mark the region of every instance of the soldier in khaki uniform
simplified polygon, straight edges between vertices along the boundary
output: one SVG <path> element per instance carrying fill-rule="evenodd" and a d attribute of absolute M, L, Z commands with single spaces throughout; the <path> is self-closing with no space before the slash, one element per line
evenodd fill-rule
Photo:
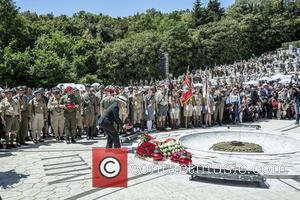
<path fill-rule="evenodd" d="M 185 128 L 189 128 L 188 127 L 192 121 L 193 111 L 194 107 L 193 109 L 193 103 L 192 98 L 183 105 L 183 110 L 184 120 Z"/>
<path fill-rule="evenodd" d="M 4 128 L 6 144 L 6 148 L 8 149 L 12 148 L 16 148 L 17 146 L 13 144 L 15 137 L 16 139 L 16 134 L 19 128 L 19 123 L 21 116 L 20 106 L 19 102 L 12 98 L 12 94 L 13 90 L 8 89 L 4 91 L 5 93 L 5 98 L 1 101 L 0 105 L 0 109 L 2 121 Z"/>
<path fill-rule="evenodd" d="M 140 131 L 141 126 L 141 122 L 143 113 L 143 97 L 141 91 L 138 91 L 136 87 L 133 92 L 133 99 L 132 97 L 133 109 L 134 120 L 133 122 L 134 128 L 134 132 L 139 131 Z"/>
<path fill-rule="evenodd" d="M 176 129 L 178 125 L 179 121 L 180 111 L 180 100 L 175 92 L 175 90 L 173 89 L 169 98 L 169 104 L 170 108 L 169 110 L 171 122 L 171 127 L 172 129 Z"/>
<path fill-rule="evenodd" d="M 158 109 L 157 116 L 158 116 L 157 125 L 158 130 L 165 130 L 166 116 L 167 116 L 168 108 L 168 100 L 169 100 L 167 92 L 164 84 L 162 84 L 159 91 L 156 94 L 156 101 L 157 105 L 156 108 Z"/>
<path fill-rule="evenodd" d="M 195 127 L 199 127 L 199 121 L 201 121 L 203 103 L 203 96 L 200 92 L 200 88 L 201 87 L 197 86 L 195 92 L 193 96 L 193 109 L 194 107 L 193 113 L 193 117 L 194 125 Z M 201 125 L 201 122 L 200 123 Z"/>
<path fill-rule="evenodd" d="M 35 93 L 35 97 L 29 102 L 29 117 L 31 120 L 32 136 L 34 144 L 35 143 L 40 142 L 44 142 L 42 138 L 41 139 L 41 134 L 44 124 L 45 120 L 47 120 L 47 106 L 42 96 L 40 91 L 36 91 Z"/>
<path fill-rule="evenodd" d="M 82 95 L 81 97 L 80 92 L 76 87 L 74 90 L 74 95 L 76 98 L 78 102 L 78 108 L 76 114 L 76 122 L 77 132 L 76 137 L 77 137 L 81 138 L 82 136 L 83 124 L 83 117 L 81 112 L 82 108 Z"/>
<path fill-rule="evenodd" d="M 53 92 L 53 96 L 49 99 L 48 104 L 48 108 L 50 112 L 51 122 L 52 129 L 53 129 L 56 140 L 63 140 L 64 126 L 64 108 L 61 104 L 60 106 L 60 98 L 61 98 L 59 90 L 54 90 Z"/>
<path fill-rule="evenodd" d="M 214 94 L 215 94 L 214 98 L 215 100 L 215 104 L 214 121 L 215 123 L 219 122 L 219 125 L 222 125 L 224 110 L 226 98 L 225 94 L 226 90 L 218 90 L 220 89 L 216 90 Z"/>
<path fill-rule="evenodd" d="M 124 121 L 127 119 L 128 119 L 129 108 L 128 104 L 125 106 L 121 107 L 119 111 L 119 115 L 121 120 Z M 125 92 L 124 88 L 120 88 L 120 91 L 119 96 L 123 96 L 127 98 L 128 100 L 127 94 Z"/>
<path fill-rule="evenodd" d="M 29 122 L 28 120 L 29 116 L 29 112 L 28 108 L 29 102 L 30 101 L 29 97 L 24 94 L 25 90 L 25 87 L 20 86 L 19 88 L 18 86 L 18 93 L 15 97 L 14 95 L 14 99 L 20 103 L 21 115 L 20 127 L 17 133 L 17 143 L 21 145 L 27 145 L 25 142 L 25 137 L 28 136 L 28 132 L 29 128 L 28 126 Z"/>

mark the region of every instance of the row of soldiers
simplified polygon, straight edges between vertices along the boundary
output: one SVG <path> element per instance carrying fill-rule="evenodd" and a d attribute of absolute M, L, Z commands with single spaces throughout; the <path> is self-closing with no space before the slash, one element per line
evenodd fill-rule
<path fill-rule="evenodd" d="M 132 133 L 146 129 L 151 132 L 155 126 L 157 130 L 165 130 L 167 126 L 175 129 L 181 126 L 186 128 L 192 125 L 196 127 L 201 126 L 203 113 L 205 117 L 205 122 L 209 121 L 212 114 L 209 110 L 215 110 L 214 121 L 222 122 L 225 98 L 225 91 L 216 90 L 213 104 L 214 108 L 208 109 L 199 86 L 194 89 L 193 97 L 185 104 L 182 103 L 180 85 L 175 85 L 172 89 L 163 83 L 157 86 L 145 87 L 113 87 L 109 86 L 105 88 L 86 86 L 84 91 L 80 91 L 76 88 L 68 87 L 64 90 L 57 88 L 52 88 L 50 92 L 46 92 L 41 89 L 36 90 L 33 94 L 25 87 L 18 87 L 16 91 L 8 89 L 4 91 L 5 97 L 1 100 L 0 107 L 1 119 L 3 126 L 7 148 L 14 147 L 21 145 L 26 145 L 25 138 L 30 135 L 34 143 L 43 142 L 42 132 L 47 132 L 48 128 L 48 122 L 53 133 L 57 140 L 66 140 L 67 143 L 76 143 L 75 137 L 81 138 L 82 134 L 86 133 L 88 139 L 92 139 L 97 135 L 99 131 L 97 122 L 99 118 L 112 103 L 116 101 L 116 97 L 119 95 L 125 96 L 128 100 L 127 106 L 120 109 L 119 113 L 120 117 L 124 122 L 128 121 L 133 124 Z"/>
<path fill-rule="evenodd" d="M 15 90 L 9 89 L 4 90 L 1 102 L 0 101 L 1 128 L 2 135 L 5 139 L 6 148 L 14 148 L 21 145 L 27 145 L 24 139 L 30 135 L 34 143 L 43 142 L 42 132 L 47 132 L 48 128 L 48 123 L 49 121 L 51 126 L 50 128 L 53 132 L 56 139 L 61 140 L 66 139 L 66 143 L 76 143 L 75 137 L 81 137 L 83 130 L 87 133 L 87 139 L 93 139 L 93 136 L 97 136 L 96 127 L 96 123 L 100 113 L 103 113 L 111 103 L 112 98 L 109 91 L 108 95 L 101 95 L 88 85 L 87 84 L 86 90 L 81 94 L 77 88 L 67 87 L 64 92 L 57 88 L 53 88 L 51 92 L 45 93 L 43 89 L 39 89 L 32 94 L 26 87 L 19 87 Z M 104 96 L 101 102 L 102 107 L 100 107 L 100 96 Z"/>

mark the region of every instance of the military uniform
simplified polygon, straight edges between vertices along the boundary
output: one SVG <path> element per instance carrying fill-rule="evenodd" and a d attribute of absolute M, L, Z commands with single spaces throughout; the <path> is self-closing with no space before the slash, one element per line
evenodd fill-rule
<path fill-rule="evenodd" d="M 6 144 L 7 148 L 13 147 L 17 147 L 13 145 L 14 139 L 16 136 L 16 132 L 17 132 L 19 128 L 20 114 L 21 114 L 20 110 L 20 106 L 19 101 L 17 101 L 14 99 L 13 98 L 9 99 L 7 97 L 3 99 L 0 104 L 0 108 L 1 116 L 5 123 L 3 129 L 5 133 Z M 10 141 L 10 146 L 9 143 L 9 139 Z M 7 91 L 10 92 L 12 91 Z"/>
<path fill-rule="evenodd" d="M 82 101 L 82 112 L 84 125 L 86 129 L 88 139 L 90 139 L 93 137 L 92 130 L 92 126 L 94 125 L 95 117 L 95 106 L 96 104 L 95 99 L 95 95 L 94 94 L 90 92 L 86 92 L 83 96 Z"/>
<path fill-rule="evenodd" d="M 105 96 L 102 100 L 100 104 L 101 115 L 107 110 L 109 106 L 113 104 L 116 100 L 113 96 Z"/>
<path fill-rule="evenodd" d="M 191 98 L 190 100 L 183 105 L 183 112 L 185 123 L 185 128 L 188 128 L 188 125 L 191 121 L 191 119 L 193 115 L 193 109 L 194 111 L 193 102 Z"/>
<path fill-rule="evenodd" d="M 169 98 L 169 103 L 170 107 L 169 111 L 171 120 L 171 127 L 172 129 L 176 129 L 176 127 L 177 127 L 180 114 L 180 101 L 176 95 L 171 95 Z"/>
<path fill-rule="evenodd" d="M 78 107 L 76 113 L 76 126 L 78 130 L 77 136 L 78 135 L 80 138 L 81 136 L 83 127 L 83 123 L 82 108 L 82 97 L 79 95 L 74 97 L 78 98 L 77 99 L 78 103 Z"/>
<path fill-rule="evenodd" d="M 216 91 L 215 94 L 215 105 L 214 120 L 216 124 L 218 120 L 219 122 L 220 126 L 221 125 L 223 120 L 224 109 L 225 105 L 226 97 L 224 92 L 220 93 L 220 91 Z"/>
<path fill-rule="evenodd" d="M 193 108 L 194 108 L 193 112 L 194 126 L 198 127 L 199 125 L 199 119 L 200 121 L 200 125 L 201 123 L 202 113 L 203 99 L 202 94 L 198 93 L 197 93 L 193 95 Z"/>
<path fill-rule="evenodd" d="M 54 96 L 50 98 L 48 104 L 48 108 L 50 112 L 51 121 L 51 125 L 53 129 L 55 136 L 57 139 L 58 140 L 63 138 L 64 126 L 64 110 L 60 104 L 60 98 L 55 98 Z"/>
<path fill-rule="evenodd" d="M 78 103 L 77 99 L 74 94 L 66 94 L 60 98 L 60 104 L 65 106 L 64 114 L 65 122 L 65 127 L 66 141 L 68 144 L 71 137 L 71 142 L 74 143 L 76 142 L 74 138 L 75 138 L 76 130 L 76 114 L 78 107 Z M 67 106 L 70 105 L 75 105 L 75 107 L 71 106 Z"/>
<path fill-rule="evenodd" d="M 160 90 L 156 95 L 156 99 L 158 112 L 158 118 L 157 125 L 158 129 L 163 130 L 165 129 L 166 115 L 167 117 L 168 107 L 168 96 L 167 91 L 163 91 L 165 92 L 163 94 Z"/>
<path fill-rule="evenodd" d="M 143 112 L 143 97 L 141 93 L 137 93 L 133 95 L 133 100 L 132 98 L 133 106 L 133 110 L 134 120 L 133 122 L 135 127 L 137 131 L 140 129 Z"/>
<path fill-rule="evenodd" d="M 32 136 L 35 143 L 39 140 L 40 141 L 42 141 L 41 137 L 41 133 L 44 126 L 44 122 L 47 117 L 47 106 L 45 102 L 42 97 L 41 97 L 38 101 L 36 97 L 29 101 L 29 116 L 32 120 L 31 122 Z"/>
<path fill-rule="evenodd" d="M 17 101 L 19 101 L 21 113 L 21 116 L 20 127 L 17 134 L 17 142 L 22 145 L 25 144 L 25 137 L 28 136 L 28 132 L 29 128 L 28 126 L 29 122 L 28 120 L 29 116 L 29 110 L 28 110 L 30 98 L 25 95 L 19 96 L 21 95 L 17 95 L 13 98 Z"/>

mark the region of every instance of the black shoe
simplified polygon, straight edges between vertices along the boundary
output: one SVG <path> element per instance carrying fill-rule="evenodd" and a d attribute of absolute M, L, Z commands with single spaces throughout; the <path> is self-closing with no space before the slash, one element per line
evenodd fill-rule
<path fill-rule="evenodd" d="M 19 143 L 16 144 L 17 147 L 21 147 L 21 144 Z"/>
<path fill-rule="evenodd" d="M 13 148 L 17 148 L 17 145 L 13 144 L 11 144 L 10 147 Z"/>
<path fill-rule="evenodd" d="M 66 144 L 70 144 L 70 139 L 68 135 L 66 138 Z"/>
<path fill-rule="evenodd" d="M 28 144 L 24 142 L 25 143 L 20 143 L 20 145 L 26 145 L 24 146 L 28 145 L 30 144 Z"/>
<path fill-rule="evenodd" d="M 25 141 L 31 141 L 31 140 L 28 136 L 27 138 L 26 136 Z"/>
<path fill-rule="evenodd" d="M 76 143 L 76 140 L 72 138 L 71 141 L 71 143 L 74 143 L 72 144 Z"/>
<path fill-rule="evenodd" d="M 44 141 L 44 140 L 40 138 L 38 141 L 38 142 L 43 143 Z"/>
<path fill-rule="evenodd" d="M 33 143 L 36 144 L 39 142 L 35 139 L 33 139 Z"/>
<path fill-rule="evenodd" d="M 3 149 L 3 145 L 4 144 L 0 143 L 0 149 Z"/>
<path fill-rule="evenodd" d="M 62 136 L 58 139 L 63 140 L 64 140 L 64 137 Z"/>
<path fill-rule="evenodd" d="M 11 149 L 11 146 L 10 145 L 6 145 L 5 149 L 6 148 L 7 149 Z"/>

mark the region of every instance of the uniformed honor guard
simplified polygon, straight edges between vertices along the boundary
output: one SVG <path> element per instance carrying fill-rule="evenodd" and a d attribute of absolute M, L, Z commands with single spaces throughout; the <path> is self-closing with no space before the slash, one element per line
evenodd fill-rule
<path fill-rule="evenodd" d="M 203 100 L 203 96 L 200 92 L 200 88 L 198 85 L 195 89 L 195 92 L 193 96 L 193 109 L 194 107 L 193 113 L 193 117 L 194 125 L 195 127 L 199 127 L 199 123 L 202 124 L 202 114 Z"/>
<path fill-rule="evenodd" d="M 162 84 L 159 91 L 157 92 L 156 97 L 157 106 L 158 112 L 157 111 L 158 117 L 157 126 L 158 130 L 162 130 L 161 131 L 165 130 L 166 117 L 168 112 L 168 96 L 167 91 L 164 84 Z"/>
<path fill-rule="evenodd" d="M 173 89 L 169 98 L 169 102 L 170 108 L 169 110 L 171 122 L 171 127 L 172 129 L 176 129 L 178 125 L 179 121 L 180 111 L 180 100 L 175 92 L 175 90 Z"/>
<path fill-rule="evenodd" d="M 93 139 L 92 128 L 95 118 L 95 98 L 94 94 L 91 91 L 91 87 L 90 85 L 86 85 L 86 91 L 83 95 L 82 102 L 82 110 L 83 120 L 87 135 L 87 138 L 88 140 Z"/>
<path fill-rule="evenodd" d="M 76 114 L 78 107 L 78 103 L 77 99 L 73 93 L 73 89 L 71 86 L 67 86 L 69 87 L 66 87 L 66 94 L 60 98 L 60 103 L 64 108 L 65 127 L 66 141 L 67 144 L 74 143 L 76 143 L 75 139 L 76 131 Z"/>
<path fill-rule="evenodd" d="M 3 92 L 5 93 L 5 98 L 1 101 L 0 106 L 0 111 L 3 125 L 4 125 L 3 129 L 4 129 L 6 144 L 6 148 L 8 149 L 17 147 L 18 146 L 14 144 L 14 139 L 16 138 L 16 134 L 19 128 L 19 124 L 21 115 L 20 106 L 19 102 L 12 98 L 13 92 L 11 89 L 7 89 Z"/>
<path fill-rule="evenodd" d="M 133 97 L 132 102 L 133 100 L 133 109 L 134 119 L 133 123 L 134 127 L 134 132 L 140 131 L 141 126 L 141 122 L 143 111 L 143 97 L 141 91 L 138 91 L 136 87 L 133 92 Z"/>
<path fill-rule="evenodd" d="M 83 124 L 82 107 L 82 97 L 79 90 L 76 87 L 74 90 L 74 94 L 78 102 L 78 107 L 76 113 L 76 129 L 77 127 L 76 137 L 81 138 L 82 136 Z"/>
<path fill-rule="evenodd" d="M 41 133 L 45 123 L 45 120 L 47 120 L 47 106 L 41 95 L 41 90 L 40 92 L 39 90 L 34 93 L 35 97 L 29 102 L 29 117 L 31 120 L 31 125 L 33 141 L 35 143 L 40 142 L 44 142 L 44 141 L 41 137 Z"/>
<path fill-rule="evenodd" d="M 60 104 L 60 100 L 61 96 L 60 94 L 60 90 L 56 89 L 52 91 L 53 95 L 49 100 L 48 103 L 48 108 L 50 112 L 51 124 L 55 137 L 57 141 L 65 139 L 63 138 L 64 128 L 64 106 Z"/>
<path fill-rule="evenodd" d="M 28 136 L 28 132 L 29 128 L 28 126 L 29 122 L 28 120 L 29 116 L 29 111 L 28 109 L 29 105 L 29 101 L 30 101 L 29 97 L 24 94 L 26 88 L 21 86 L 17 88 L 18 90 L 18 94 L 13 98 L 17 101 L 19 101 L 21 112 L 21 116 L 20 127 L 17 133 L 17 143 L 21 145 L 27 145 L 27 143 L 25 143 L 25 137 Z"/>

